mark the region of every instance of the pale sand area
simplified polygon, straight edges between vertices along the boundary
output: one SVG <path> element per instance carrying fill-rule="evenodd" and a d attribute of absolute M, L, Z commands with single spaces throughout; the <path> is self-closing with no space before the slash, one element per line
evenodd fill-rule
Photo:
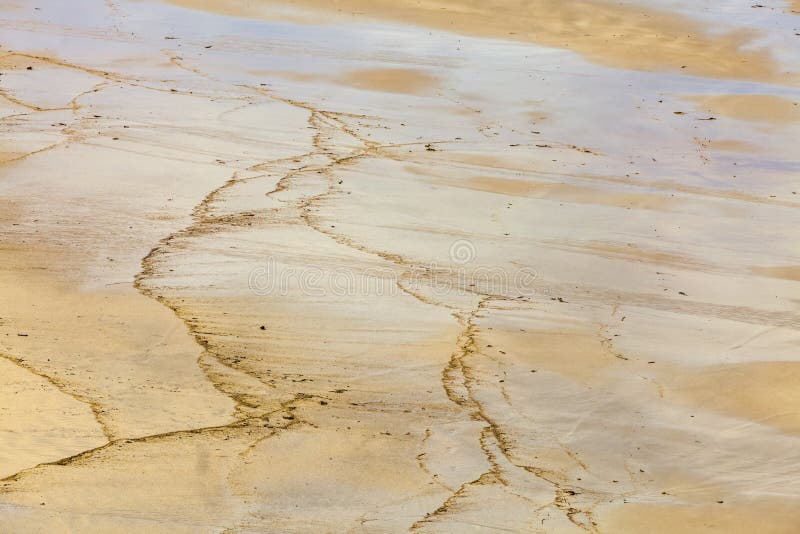
<path fill-rule="evenodd" d="M 175 2 L 198 10 L 140 1 L 66 3 L 7 1 L 0 12 L 0 415 L 0 532 L 593 532 L 796 532 L 800 521 L 800 284 L 797 82 L 800 47 L 793 17 L 780 7 L 757 10 L 737 2 L 698 2 L 696 11 L 666 0 L 645 4 L 602 2 L 338 2 L 335 11 L 323 2 Z"/>

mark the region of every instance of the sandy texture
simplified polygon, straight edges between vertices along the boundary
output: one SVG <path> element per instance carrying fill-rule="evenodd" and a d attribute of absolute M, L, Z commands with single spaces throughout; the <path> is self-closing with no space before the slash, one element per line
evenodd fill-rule
<path fill-rule="evenodd" d="M 800 122 L 800 101 L 772 95 L 744 94 L 742 95 L 712 95 L 687 97 L 690 101 L 694 102 L 700 111 L 714 115 L 719 115 L 744 121 L 777 124 Z"/>
<path fill-rule="evenodd" d="M 416 95 L 433 95 L 440 86 L 440 80 L 430 72 L 422 69 L 398 68 L 370 68 L 368 69 L 358 69 L 335 75 L 326 75 L 311 72 L 283 71 L 266 71 L 254 70 L 249 73 L 255 76 L 276 77 L 304 83 L 314 82 L 321 83 L 328 83 L 371 91 Z"/>
<path fill-rule="evenodd" d="M 435 2 L 410 0 L 340 0 L 335 2 L 312 0 L 289 0 L 285 2 L 271 2 L 295 7 L 323 9 L 333 13 L 395 21 L 483 37 L 523 40 L 551 47 L 567 48 L 603 65 L 626 69 L 653 70 L 668 69 L 701 76 L 778 81 L 785 78 L 766 49 L 746 50 L 744 46 L 751 43 L 752 36 L 746 31 L 729 31 L 722 35 L 712 35 L 701 25 L 688 18 L 665 11 L 638 5 L 629 5 L 602 0 L 584 0 L 577 2 L 565 2 L 558 0 L 513 1 L 449 0 Z M 277 12 L 269 6 L 270 2 L 188 0 L 169 0 L 175 4 L 229 15 L 275 17 Z"/>
<path fill-rule="evenodd" d="M 256 2 L 43 1 L 2 6 L 0 70 L 0 532 L 442 532 L 493 531 L 556 533 L 794 532 L 800 519 L 799 434 L 800 254 L 795 69 L 800 62 L 795 18 L 782 10 L 700 1 L 696 11 L 682 3 L 536 2 Z"/>

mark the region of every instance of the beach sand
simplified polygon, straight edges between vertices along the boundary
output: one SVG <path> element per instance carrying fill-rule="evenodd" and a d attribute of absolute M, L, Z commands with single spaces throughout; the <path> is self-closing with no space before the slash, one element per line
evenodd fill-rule
<path fill-rule="evenodd" d="M 800 523 L 800 352 L 800 166 L 795 140 L 800 136 L 800 42 L 789 2 L 753 7 L 732 1 L 644 2 L 313 1 L 89 0 L 75 4 L 11 1 L 0 12 L 0 532 L 465 532 L 796 532 Z"/>

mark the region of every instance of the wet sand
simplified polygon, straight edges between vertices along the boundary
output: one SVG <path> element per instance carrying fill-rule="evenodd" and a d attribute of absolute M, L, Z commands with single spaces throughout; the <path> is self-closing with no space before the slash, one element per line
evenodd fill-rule
<path fill-rule="evenodd" d="M 795 532 L 800 524 L 800 400 L 796 387 L 800 372 L 800 216 L 797 18 L 785 2 L 758 8 L 733 2 L 471 2 L 315 2 L 94 1 L 75 4 L 8 2 L 0 10 L 0 397 L 0 532 L 547 532 Z"/>
<path fill-rule="evenodd" d="M 743 95 L 713 95 L 688 97 L 688 99 L 696 104 L 698 110 L 708 113 L 712 117 L 719 115 L 753 123 L 767 123 L 778 124 L 800 122 L 800 101 L 778 96 L 768 95 L 747 94 Z"/>
<path fill-rule="evenodd" d="M 701 25 L 686 17 L 640 4 L 625 4 L 602 0 L 585 0 L 565 3 L 557 0 L 512 1 L 447 0 L 438 2 L 407 0 L 343 0 L 334 3 L 316 0 L 292 0 L 284 2 L 258 2 L 238 1 L 222 3 L 205 0 L 170 0 L 173 4 L 237 16 L 274 17 L 274 4 L 287 4 L 293 7 L 322 9 L 343 17 L 348 15 L 407 23 L 476 36 L 529 41 L 546 46 L 573 50 L 599 63 L 615 67 L 648 70 L 683 70 L 691 74 L 729 78 L 785 80 L 785 73 L 778 71 L 767 49 L 743 50 L 754 41 L 746 30 L 730 31 L 714 37 Z"/>

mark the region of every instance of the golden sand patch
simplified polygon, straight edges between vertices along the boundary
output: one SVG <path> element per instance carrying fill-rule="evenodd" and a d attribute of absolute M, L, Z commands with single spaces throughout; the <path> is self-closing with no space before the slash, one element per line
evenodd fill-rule
<path fill-rule="evenodd" d="M 230 423 L 234 402 L 217 391 L 197 366 L 197 358 L 201 350 L 188 333 L 184 324 L 169 309 L 123 284 L 100 291 L 84 291 L 59 277 L 57 269 L 47 267 L 72 265 L 68 276 L 85 277 L 79 265 L 71 264 L 69 256 L 57 249 L 5 243 L 0 248 L 0 294 L 5 302 L 14 303 L 10 309 L 4 308 L 0 328 L 0 355 L 35 376 L 44 377 L 68 402 L 89 407 L 108 439 L 159 433 L 176 429 Z M 40 452 L 44 457 L 53 452 L 45 448 Z"/>
<path fill-rule="evenodd" d="M 675 207 L 679 204 L 676 200 L 663 195 L 651 193 L 619 192 L 610 192 L 597 188 L 572 184 L 553 182 L 541 182 L 489 177 L 473 177 L 457 184 L 468 189 L 509 195 L 575 203 L 665 211 Z"/>
<path fill-rule="evenodd" d="M 251 71 L 251 74 L 262 75 L 271 75 L 302 83 L 325 82 L 371 91 L 416 95 L 430 94 L 439 85 L 439 78 L 421 69 L 401 68 L 369 68 L 349 71 L 337 76 L 289 71 Z"/>
<path fill-rule="evenodd" d="M 773 266 L 771 267 L 755 267 L 750 270 L 755 274 L 769 277 L 795 281 L 800 281 L 800 266 Z"/>
<path fill-rule="evenodd" d="M 103 445 L 107 441 L 91 410 L 90 406 L 62 391 L 44 375 L 36 373 L 22 358 L 18 359 L 8 356 L 0 350 L 0 429 L 0 479 L 17 472 L 45 461 L 54 461 L 81 451 Z"/>
<path fill-rule="evenodd" d="M 709 140 L 707 143 L 708 148 L 721 151 L 732 152 L 751 152 L 760 151 L 761 147 L 753 143 L 732 139 L 719 139 L 717 140 Z"/>
<path fill-rule="evenodd" d="M 582 325 L 568 325 L 571 326 L 560 330 L 528 330 L 522 335 L 517 331 L 494 328 L 489 339 L 492 343 L 480 346 L 481 351 L 491 353 L 501 347 L 515 358 L 521 366 L 554 373 L 568 378 L 578 383 L 589 384 L 600 380 L 608 369 L 621 362 L 604 338 L 582 328 Z"/>
<path fill-rule="evenodd" d="M 212 2 L 208 0 L 165 0 L 173 4 L 229 15 L 262 18 L 277 18 L 281 16 L 273 6 L 284 5 L 300 8 L 313 8 L 344 15 L 358 15 L 482 37 L 511 39 L 571 50 L 594 62 L 612 67 L 646 71 L 671 70 L 693 75 L 732 79 L 771 80 L 786 83 L 787 78 L 766 49 L 745 49 L 755 35 L 750 31 L 739 31 L 713 35 L 700 23 L 683 16 L 641 6 L 624 5 L 607 0 L 586 0 L 571 2 L 559 0 L 372 0 L 341 0 L 335 3 L 321 0 L 250 1 Z"/>
<path fill-rule="evenodd" d="M 777 96 L 760 94 L 748 94 L 746 95 L 716 95 L 690 96 L 685 99 L 694 102 L 699 110 L 712 114 L 749 122 L 760 122 L 776 124 L 790 123 L 800 121 L 800 102 Z"/>
<path fill-rule="evenodd" d="M 756 423 L 773 427 L 786 432 L 796 433 L 800 432 L 800 388 L 796 387 L 800 379 L 800 362 L 755 362 L 751 363 L 713 366 L 689 372 L 685 370 L 672 379 L 674 385 L 669 385 L 667 390 L 681 398 L 685 398 L 703 408 L 733 417 L 742 418 Z"/>
<path fill-rule="evenodd" d="M 438 78 L 422 70 L 416 69 L 394 68 L 373 68 L 356 70 L 346 73 L 337 79 L 338 83 L 366 90 L 418 95 L 431 92 L 438 84 Z"/>
<path fill-rule="evenodd" d="M 605 531 L 622 533 L 645 532 L 649 534 L 704 533 L 749 534 L 755 532 L 766 534 L 788 534 L 796 532 L 796 525 L 800 524 L 800 511 L 794 502 L 787 499 L 784 503 L 779 500 L 727 503 L 656 504 L 646 503 L 627 503 L 613 507 L 598 517 Z"/>

